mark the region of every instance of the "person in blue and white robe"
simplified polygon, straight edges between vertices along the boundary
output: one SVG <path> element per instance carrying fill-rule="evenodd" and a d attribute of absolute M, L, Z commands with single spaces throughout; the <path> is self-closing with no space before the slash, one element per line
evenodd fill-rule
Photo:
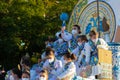
<path fill-rule="evenodd" d="M 55 50 L 57 54 L 56 57 L 60 57 L 61 59 L 61 55 L 62 56 L 67 52 L 68 48 L 68 41 L 72 38 L 72 34 L 65 30 L 66 27 L 64 25 L 61 29 L 61 31 L 56 33 L 56 35 L 58 39 L 53 43 L 53 47 Z"/>
<path fill-rule="evenodd" d="M 100 48 L 107 50 L 108 50 L 108 45 L 102 38 L 98 38 L 99 34 L 98 36 L 98 33 L 93 30 L 92 31 L 91 30 L 89 34 L 90 38 L 88 41 L 89 45 L 91 46 L 90 50 L 91 54 L 91 58 L 96 57 L 94 58 L 98 58 L 98 53 L 97 49 Z M 98 63 L 94 62 L 91 60 L 91 64 L 95 64 L 94 65 Z"/>
<path fill-rule="evenodd" d="M 98 33 L 93 30 L 91 32 L 90 30 L 89 37 L 90 35 L 90 40 L 88 42 L 91 47 L 89 50 L 90 50 L 91 54 L 90 65 L 92 65 L 92 72 L 91 76 L 95 76 L 100 74 L 101 72 L 101 68 L 98 63 L 98 53 L 97 49 L 100 48 L 107 50 L 108 50 L 108 45 L 102 38 L 98 38 L 99 34 L 98 36 Z"/>
<path fill-rule="evenodd" d="M 72 51 L 72 53 L 76 55 L 78 59 L 77 60 L 75 63 L 76 65 L 76 71 L 78 76 L 80 73 L 80 66 L 84 64 L 80 64 L 83 60 L 85 61 L 82 63 L 86 64 L 84 66 L 89 64 L 90 58 L 90 48 L 91 48 L 89 44 L 88 43 L 87 37 L 84 35 L 80 35 L 77 40 L 78 41 L 78 45 L 79 45 L 77 48 Z M 85 57 L 83 57 L 84 55 Z M 84 59 L 82 58 L 86 58 Z"/>
<path fill-rule="evenodd" d="M 56 80 L 71 80 L 75 77 L 76 73 L 76 67 L 73 61 L 77 59 L 76 58 L 75 55 L 68 52 L 68 54 L 67 52 L 64 56 L 64 62 L 65 64 L 61 70 L 56 74 L 57 78 Z"/>
<path fill-rule="evenodd" d="M 77 35 L 78 37 L 81 33 L 80 26 L 78 25 L 73 25 L 72 32 L 71 30 L 72 36 L 73 37 L 69 40 L 68 44 L 69 46 L 69 50 L 72 51 L 78 46 L 77 41 Z"/>
<path fill-rule="evenodd" d="M 84 54 L 85 57 L 85 61 L 86 65 L 88 65 L 90 60 L 90 48 L 91 48 L 85 35 L 81 35 L 79 39 L 78 38 L 79 42 L 79 44 L 84 48 L 81 48 L 81 50 L 78 60 L 79 64 L 81 61 Z"/>
<path fill-rule="evenodd" d="M 48 59 L 47 59 L 43 65 L 43 69 L 44 69 L 48 70 L 49 74 L 49 80 L 56 80 L 56 73 L 58 73 L 62 67 L 62 62 L 61 61 L 56 59 L 53 51 L 51 51 L 47 54 L 45 55 L 49 57 Z"/>

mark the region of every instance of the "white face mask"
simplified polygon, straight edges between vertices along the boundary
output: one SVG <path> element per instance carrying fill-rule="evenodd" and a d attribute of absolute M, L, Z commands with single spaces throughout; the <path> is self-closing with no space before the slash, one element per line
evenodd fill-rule
<path fill-rule="evenodd" d="M 46 78 L 44 77 L 39 77 L 39 80 L 46 80 Z"/>
<path fill-rule="evenodd" d="M 78 41 L 78 45 L 81 46 L 83 44 L 79 42 Z"/>
<path fill-rule="evenodd" d="M 28 78 L 22 78 L 22 80 L 31 80 Z"/>
<path fill-rule="evenodd" d="M 10 76 L 10 80 L 15 80 L 13 76 L 11 74 Z"/>
<path fill-rule="evenodd" d="M 63 39 L 58 39 L 59 43 L 59 44 L 63 42 Z"/>
<path fill-rule="evenodd" d="M 55 59 L 48 59 L 49 63 L 52 63 L 54 60 Z"/>
<path fill-rule="evenodd" d="M 92 39 L 93 42 L 96 43 L 96 39 Z"/>
<path fill-rule="evenodd" d="M 77 30 L 72 30 L 72 34 L 75 35 L 73 34 L 77 34 Z"/>

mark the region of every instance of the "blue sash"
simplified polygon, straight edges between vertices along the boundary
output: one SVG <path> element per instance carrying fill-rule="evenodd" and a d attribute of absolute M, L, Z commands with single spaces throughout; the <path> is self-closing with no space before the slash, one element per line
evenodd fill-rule
<path fill-rule="evenodd" d="M 77 41 L 73 36 L 70 42 L 71 46 L 70 48 L 69 46 L 70 51 L 74 50 L 78 45 Z"/>
<path fill-rule="evenodd" d="M 99 38 L 96 45 L 95 44 L 92 40 L 90 40 L 88 41 L 93 51 L 91 53 L 90 61 L 90 65 L 96 65 L 98 62 L 98 54 L 97 45 L 100 44 Z"/>
<path fill-rule="evenodd" d="M 84 48 L 85 44 L 86 43 L 81 43 L 83 44 L 79 46 L 79 56 L 81 52 Z"/>
<path fill-rule="evenodd" d="M 51 64 L 50 62 L 49 64 L 52 69 L 55 69 L 54 65 L 55 61 L 55 58 L 54 60 Z"/>
<path fill-rule="evenodd" d="M 62 55 L 67 52 L 68 48 L 68 43 L 66 42 L 61 43 L 63 44 L 58 44 L 57 42 L 55 43 L 54 41 L 53 47 L 57 53 L 58 55 Z"/>
<path fill-rule="evenodd" d="M 64 70 L 67 70 L 69 66 L 71 63 L 70 61 L 69 63 L 65 64 Z"/>
<path fill-rule="evenodd" d="M 89 44 L 91 47 L 93 51 L 97 50 L 97 47 L 94 42 L 90 39 L 88 42 L 89 42 Z"/>

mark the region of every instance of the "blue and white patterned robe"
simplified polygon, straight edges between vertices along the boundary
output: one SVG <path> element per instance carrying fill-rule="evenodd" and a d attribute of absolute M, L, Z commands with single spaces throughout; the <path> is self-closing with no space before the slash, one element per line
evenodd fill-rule
<path fill-rule="evenodd" d="M 48 70 L 49 72 L 49 80 L 56 80 L 57 77 L 56 76 L 57 73 L 61 70 L 62 66 L 62 62 L 59 60 L 55 59 L 51 64 L 47 59 L 45 62 L 43 66 L 43 68 Z"/>
<path fill-rule="evenodd" d="M 57 78 L 61 80 L 72 80 L 75 76 L 76 72 L 76 68 L 74 62 L 70 62 L 66 64 L 65 64 L 63 68 L 61 70 L 57 75 Z"/>

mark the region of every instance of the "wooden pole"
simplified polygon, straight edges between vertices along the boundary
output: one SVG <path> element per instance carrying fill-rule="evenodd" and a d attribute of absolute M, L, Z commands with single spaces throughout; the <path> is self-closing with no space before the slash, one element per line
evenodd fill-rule
<path fill-rule="evenodd" d="M 100 22 L 99 9 L 99 0 L 97 0 L 97 11 L 98 23 L 97 28 L 98 26 L 99 39 L 100 37 Z"/>

